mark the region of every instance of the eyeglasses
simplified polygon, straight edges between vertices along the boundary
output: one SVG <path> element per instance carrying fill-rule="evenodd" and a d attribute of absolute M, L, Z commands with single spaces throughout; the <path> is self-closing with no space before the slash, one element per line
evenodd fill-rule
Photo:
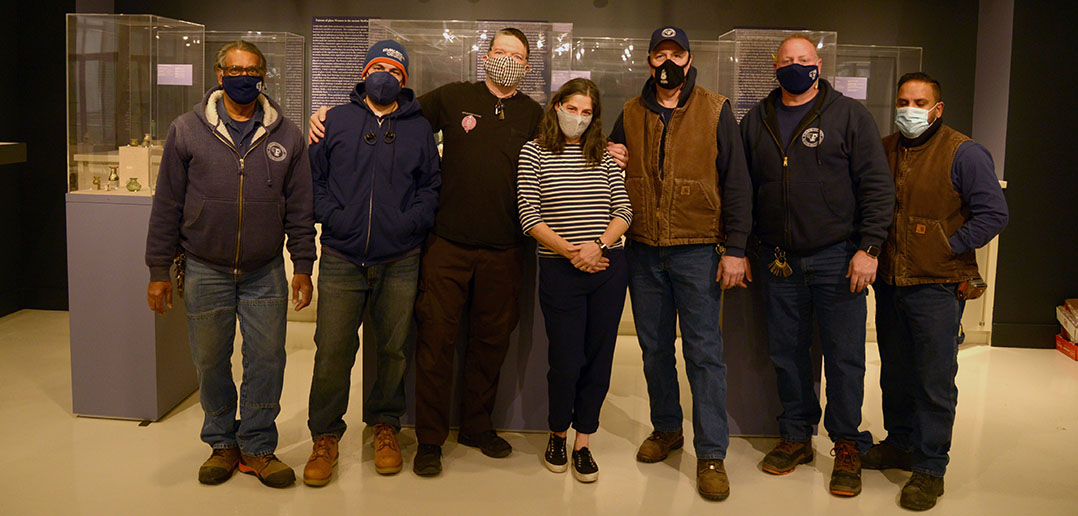
<path fill-rule="evenodd" d="M 262 75 L 263 69 L 260 67 L 253 66 L 251 67 L 232 66 L 228 67 L 220 68 L 226 76 L 235 76 L 244 75 L 253 76 Z"/>

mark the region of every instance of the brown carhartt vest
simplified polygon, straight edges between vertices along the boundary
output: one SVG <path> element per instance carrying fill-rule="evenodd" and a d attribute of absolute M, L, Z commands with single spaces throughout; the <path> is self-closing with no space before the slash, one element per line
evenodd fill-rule
<path fill-rule="evenodd" d="M 626 172 L 625 186 L 631 202 L 634 216 L 626 237 L 653 246 L 665 246 L 722 242 L 725 237 L 722 226 L 720 181 L 716 165 L 718 120 L 726 97 L 699 87 L 694 87 L 685 105 L 674 109 L 667 132 L 662 176 L 659 170 L 659 146 L 662 138 L 663 122 L 660 116 L 646 107 L 639 96 L 624 105 L 623 124 L 629 156 Z"/>
<path fill-rule="evenodd" d="M 960 282 L 979 277 L 975 254 L 972 250 L 961 255 L 954 255 L 947 240 L 967 221 L 969 211 L 952 185 L 951 174 L 955 154 L 962 143 L 971 139 L 943 124 L 934 136 L 921 146 L 910 148 L 901 146 L 899 132 L 885 137 L 883 143 L 896 186 L 896 204 L 893 224 L 879 260 L 880 278 L 889 285 L 906 286 L 923 284 Z"/>

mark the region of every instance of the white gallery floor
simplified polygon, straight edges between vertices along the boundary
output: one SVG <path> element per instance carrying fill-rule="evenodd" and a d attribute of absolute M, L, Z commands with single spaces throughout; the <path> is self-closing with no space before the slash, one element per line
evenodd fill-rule
<path fill-rule="evenodd" d="M 864 471 L 864 493 L 852 499 L 838 499 L 826 491 L 832 464 L 829 439 L 816 437 L 816 460 L 781 478 L 761 472 L 758 464 L 775 439 L 733 437 L 726 463 L 733 491 L 725 503 L 706 502 L 695 494 L 695 459 L 690 447 L 655 465 L 635 462 L 635 448 L 650 430 L 639 348 L 634 337 L 620 336 L 602 427 L 591 439 L 601 478 L 593 485 L 578 484 L 569 474 L 552 474 L 540 465 L 546 434 L 504 433 L 515 449 L 508 459 L 489 459 L 474 449 L 456 445 L 452 436 L 444 449 L 444 474 L 430 480 L 411 473 L 416 438 L 410 428 L 401 433 L 406 469 L 394 477 L 375 474 L 369 434 L 360 420 L 360 368 L 356 367 L 352 400 L 340 463 L 334 480 L 325 488 L 293 487 L 277 491 L 263 486 L 253 477 L 239 474 L 220 486 L 200 486 L 195 475 L 209 449 L 197 439 L 203 415 L 193 394 L 163 420 L 140 428 L 138 422 L 84 418 L 72 416 L 67 312 L 26 311 L 0 318 L 0 515 L 71 514 L 325 515 L 329 514 L 538 515 L 792 514 L 877 515 L 909 513 L 897 506 L 898 492 L 908 473 Z M 1056 351 L 972 346 L 960 350 L 959 407 L 945 494 L 931 513 L 950 515 L 1078 515 L 1078 364 Z M 310 450 L 305 414 L 313 360 L 313 323 L 289 323 L 288 354 L 278 456 L 300 473 Z M 863 427 L 883 437 L 878 384 L 879 360 L 874 343 L 869 343 Z M 686 410 L 686 432 L 691 432 L 691 414 Z"/>

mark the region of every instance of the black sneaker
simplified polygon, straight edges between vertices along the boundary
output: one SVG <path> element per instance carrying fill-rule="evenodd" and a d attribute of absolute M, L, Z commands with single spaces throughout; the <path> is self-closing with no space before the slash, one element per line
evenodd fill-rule
<path fill-rule="evenodd" d="M 598 477 L 598 467 L 593 458 L 589 449 L 586 447 L 572 451 L 573 469 L 573 476 L 579 481 L 583 483 L 588 483 L 596 481 Z"/>
<path fill-rule="evenodd" d="M 498 436 L 493 429 L 488 431 L 473 435 L 458 433 L 458 443 L 467 446 L 479 448 L 484 455 L 495 458 L 503 458 L 507 456 L 512 452 L 512 448 L 510 444 L 502 438 Z"/>
<path fill-rule="evenodd" d="M 914 472 L 909 480 L 903 487 L 901 491 L 900 504 L 904 508 L 917 511 L 922 511 L 930 509 L 935 506 L 938 497 L 944 494 L 944 477 L 936 477 L 922 473 Z"/>
<path fill-rule="evenodd" d="M 911 471 L 912 467 L 912 452 L 903 450 L 885 441 L 873 446 L 861 455 L 861 460 L 862 468 L 874 470 L 897 469 Z"/>
<path fill-rule="evenodd" d="M 558 436 L 551 432 L 548 442 L 544 458 L 544 464 L 551 472 L 560 473 L 567 471 L 568 463 L 566 452 L 566 438 Z"/>
<path fill-rule="evenodd" d="M 427 444 L 419 444 L 416 454 L 413 461 L 413 469 L 414 473 L 420 476 L 436 476 L 442 471 L 441 458 L 441 447 L 437 445 Z"/>

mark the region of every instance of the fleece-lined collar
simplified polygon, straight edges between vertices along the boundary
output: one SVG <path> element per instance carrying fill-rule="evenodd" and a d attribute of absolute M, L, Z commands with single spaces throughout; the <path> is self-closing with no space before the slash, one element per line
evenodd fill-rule
<path fill-rule="evenodd" d="M 204 121 L 231 144 L 235 145 L 224 124 L 221 120 L 216 107 L 218 102 L 226 92 L 219 86 L 210 90 L 203 99 L 201 111 L 196 110 Z M 258 100 L 263 110 L 263 118 L 262 125 L 258 127 L 252 137 L 252 141 L 256 141 L 273 128 L 280 121 L 279 108 L 269 97 L 259 93 Z"/>

